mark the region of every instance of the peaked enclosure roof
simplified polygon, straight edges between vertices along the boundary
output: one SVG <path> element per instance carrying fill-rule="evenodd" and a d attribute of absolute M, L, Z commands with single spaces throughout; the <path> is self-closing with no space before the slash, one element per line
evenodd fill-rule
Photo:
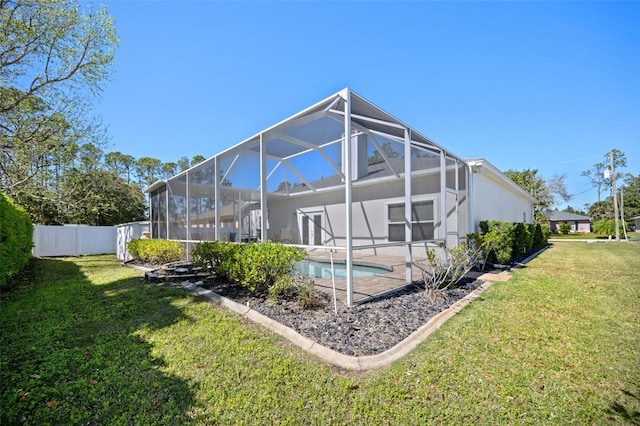
<path fill-rule="evenodd" d="M 271 142 L 266 145 L 266 155 L 268 159 L 281 163 L 295 174 L 299 174 L 290 163 L 291 159 L 314 150 L 331 165 L 338 176 L 344 178 L 341 166 L 327 154 L 326 148 L 335 143 L 340 142 L 344 133 L 344 121 L 347 95 L 351 95 L 351 118 L 352 128 L 369 136 L 384 157 L 384 152 L 381 146 L 387 141 L 405 143 L 405 129 L 409 130 L 412 143 L 437 153 L 441 151 L 452 157 L 461 159 L 448 152 L 442 147 L 349 89 L 346 88 L 298 113 L 205 160 L 206 162 L 220 155 L 242 153 L 260 156 L 260 140 Z M 162 186 L 164 181 L 157 181 L 145 190 L 150 192 Z M 391 158 L 382 158 L 392 170 Z M 305 182 L 310 190 L 316 190 L 310 182 Z M 171 180 L 187 172 L 183 171 Z M 188 170 L 201 166 L 201 163 Z"/>

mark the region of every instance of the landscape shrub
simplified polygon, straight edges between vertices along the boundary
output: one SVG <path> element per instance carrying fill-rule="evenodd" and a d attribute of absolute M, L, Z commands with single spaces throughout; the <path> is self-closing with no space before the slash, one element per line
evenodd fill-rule
<path fill-rule="evenodd" d="M 5 285 L 10 278 L 14 276 L 27 265 L 32 256 L 33 238 L 33 225 L 30 218 L 23 208 L 13 203 L 13 201 L 0 191 L 0 286 Z"/>
<path fill-rule="evenodd" d="M 161 239 L 135 239 L 130 241 L 127 245 L 129 252 L 134 259 L 156 265 L 159 265 L 178 261 L 183 259 L 184 251 L 180 242 Z"/>
<path fill-rule="evenodd" d="M 291 279 L 291 274 L 295 267 L 294 262 L 306 258 L 306 253 L 303 249 L 274 242 L 261 242 L 259 243 L 251 243 L 244 245 L 240 257 L 236 258 L 235 268 L 231 271 L 230 278 L 252 291 L 267 291 L 274 286 L 276 290 L 280 289 L 285 290 Z"/>
<path fill-rule="evenodd" d="M 546 245 L 547 239 L 545 239 L 542 228 L 541 224 L 537 223 L 539 224 L 535 224 L 534 236 L 533 243 L 533 249 L 538 250 L 542 248 Z"/>
<path fill-rule="evenodd" d="M 235 244 L 231 242 L 215 241 L 209 242 L 201 242 L 191 251 L 191 258 L 194 265 L 208 268 L 211 271 L 218 277 L 222 279 L 229 279 L 233 270 L 237 269 L 234 265 L 237 259 L 241 258 L 240 252 L 245 245 Z"/>
<path fill-rule="evenodd" d="M 527 237 L 527 252 L 529 252 L 533 249 L 534 245 L 535 231 L 536 224 L 527 224 L 527 228 L 528 232 Z"/>
<path fill-rule="evenodd" d="M 520 257 L 526 254 L 527 250 L 528 234 L 528 227 L 523 223 L 516 223 L 514 227 L 513 246 L 512 251 L 513 257 Z"/>
<path fill-rule="evenodd" d="M 569 234 L 569 233 L 571 229 L 571 225 L 570 225 L 567 223 L 561 223 L 559 226 L 559 230 L 561 234 Z"/>
<path fill-rule="evenodd" d="M 541 224 L 541 228 L 543 235 L 542 247 L 541 248 L 547 245 L 551 232 L 550 233 L 550 228 L 548 224 Z"/>
<path fill-rule="evenodd" d="M 298 305 L 303 309 L 313 309 L 320 305 L 317 290 L 315 287 L 315 281 L 309 277 L 303 276 L 298 274 L 293 279 L 296 290 Z"/>
<path fill-rule="evenodd" d="M 484 221 L 480 223 L 480 227 L 483 231 L 485 243 L 490 251 L 488 261 L 492 263 L 507 264 L 511 261 L 513 252 L 513 245 L 515 224 L 510 222 L 493 220 L 491 221 Z"/>
<path fill-rule="evenodd" d="M 482 249 L 474 244 L 467 244 L 463 243 L 453 248 L 448 249 L 442 245 L 437 249 L 427 249 L 426 254 L 427 258 L 425 262 L 415 262 L 414 265 L 418 267 L 422 273 L 426 291 L 434 296 L 439 294 L 451 286 L 456 284 L 475 266 L 482 255 Z"/>
<path fill-rule="evenodd" d="M 306 257 L 306 253 L 303 249 L 272 242 L 257 242 L 246 244 L 239 244 L 215 241 L 199 243 L 190 254 L 195 265 L 210 267 L 219 278 L 228 279 L 245 287 L 252 291 L 268 292 L 271 297 L 292 291 L 291 274 L 295 267 L 294 262 L 299 261 Z"/>

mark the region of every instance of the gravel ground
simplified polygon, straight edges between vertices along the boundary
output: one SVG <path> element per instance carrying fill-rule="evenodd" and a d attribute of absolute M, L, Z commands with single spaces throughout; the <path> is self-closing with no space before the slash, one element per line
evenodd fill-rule
<path fill-rule="evenodd" d="M 384 296 L 349 308 L 338 301 L 336 316 L 333 303 L 329 295 L 319 292 L 319 307 L 311 310 L 303 310 L 294 299 L 278 299 L 275 304 L 264 295 L 257 295 L 227 283 L 213 280 L 204 283 L 202 286 L 230 299 L 243 304 L 295 330 L 304 336 L 341 353 L 354 356 L 374 355 L 391 348 L 403 340 L 434 316 L 468 294 L 481 285 L 480 281 L 469 280 L 458 284 L 458 288 L 446 290 L 444 296 L 435 300 L 427 295 L 423 288 L 416 285 L 411 285 Z"/>

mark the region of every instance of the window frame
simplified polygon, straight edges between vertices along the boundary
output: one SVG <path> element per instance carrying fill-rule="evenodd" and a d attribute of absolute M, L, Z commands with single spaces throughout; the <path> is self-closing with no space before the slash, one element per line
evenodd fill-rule
<path fill-rule="evenodd" d="M 393 206 L 401 206 L 404 210 L 405 202 L 405 198 L 398 198 L 396 199 L 385 201 L 385 238 L 387 242 L 406 242 L 406 231 L 404 217 L 403 217 L 402 221 L 391 221 L 389 209 Z M 433 211 L 433 218 L 428 220 L 413 220 L 413 213 L 412 216 L 412 230 L 414 224 L 418 224 L 433 223 L 433 239 L 427 240 L 414 240 L 412 234 L 411 242 L 428 241 L 432 241 L 436 240 L 436 223 L 438 223 L 438 216 L 439 212 L 438 207 L 438 196 L 430 196 L 426 197 L 418 197 L 412 200 L 412 205 L 423 203 L 432 203 Z M 391 239 L 390 226 L 401 224 L 403 228 L 404 239 L 400 240 Z"/>

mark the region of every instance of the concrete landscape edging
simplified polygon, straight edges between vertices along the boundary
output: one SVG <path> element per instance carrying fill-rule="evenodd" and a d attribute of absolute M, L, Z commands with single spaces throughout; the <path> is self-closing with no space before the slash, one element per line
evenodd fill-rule
<path fill-rule="evenodd" d="M 406 355 L 422 342 L 449 319 L 460 312 L 463 308 L 477 298 L 493 284 L 493 280 L 486 280 L 480 286 L 445 310 L 439 313 L 395 346 L 379 354 L 362 356 L 351 356 L 340 353 L 303 336 L 296 331 L 252 309 L 248 306 L 234 301 L 210 290 L 202 288 L 196 284 L 186 281 L 178 284 L 185 290 L 210 300 L 254 322 L 262 325 L 285 338 L 293 344 L 327 362 L 344 369 L 365 371 L 386 366 Z M 550 247 L 549 243 L 546 246 L 515 265 L 512 269 L 519 269 Z M 501 272 L 496 277 L 511 276 L 506 272 Z M 149 269 L 130 265 L 135 268 L 145 270 Z M 483 274 L 485 278 L 491 274 Z M 502 278 L 496 281 L 504 281 Z"/>
<path fill-rule="evenodd" d="M 182 288 L 199 296 L 206 298 L 219 305 L 224 306 L 230 310 L 256 323 L 260 324 L 285 338 L 302 349 L 329 363 L 345 369 L 356 370 L 370 370 L 388 365 L 406 355 L 449 319 L 461 311 L 466 306 L 478 297 L 483 292 L 491 286 L 492 282 L 487 281 L 445 310 L 436 315 L 402 341 L 393 347 L 379 354 L 363 356 L 349 356 L 326 347 L 302 335 L 296 331 L 252 309 L 246 305 L 236 302 L 190 282 L 178 283 Z"/>

